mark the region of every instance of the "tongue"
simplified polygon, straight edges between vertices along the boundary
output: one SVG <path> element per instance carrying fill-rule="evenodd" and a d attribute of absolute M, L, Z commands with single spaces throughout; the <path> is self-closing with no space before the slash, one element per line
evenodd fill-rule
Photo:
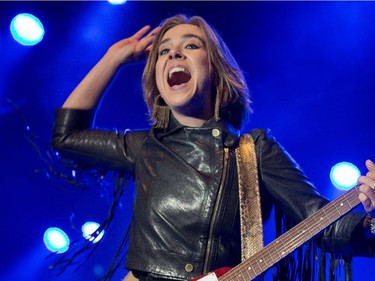
<path fill-rule="evenodd" d="M 191 75 L 185 72 L 176 72 L 171 75 L 172 76 L 168 79 L 168 83 L 170 87 L 181 84 L 186 83 L 191 79 Z"/>

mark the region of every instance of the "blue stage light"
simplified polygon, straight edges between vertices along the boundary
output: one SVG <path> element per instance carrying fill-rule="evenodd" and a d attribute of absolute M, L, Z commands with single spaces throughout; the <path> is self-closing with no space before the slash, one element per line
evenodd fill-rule
<path fill-rule="evenodd" d="M 83 237 L 95 243 L 99 242 L 102 238 L 104 234 L 104 232 L 103 230 L 100 234 L 95 232 L 97 231 L 97 230 L 100 225 L 98 223 L 94 222 L 87 222 L 81 227 Z M 94 238 L 95 236 L 96 236 L 95 241 Z M 92 234 L 96 234 L 94 235 Z"/>
<path fill-rule="evenodd" d="M 42 24 L 38 18 L 30 14 L 26 13 L 16 15 L 11 22 L 10 26 L 10 30 L 13 37 L 16 41 L 23 45 L 30 46 L 35 45 L 40 42 L 43 38 L 45 32 Z"/>
<path fill-rule="evenodd" d="M 119 5 L 123 4 L 127 2 L 127 0 L 108 0 L 108 2 L 114 5 Z"/>
<path fill-rule="evenodd" d="M 331 181 L 335 187 L 339 188 L 340 189 L 347 190 L 355 186 L 360 175 L 360 172 L 358 168 L 354 165 L 350 163 L 346 162 L 341 162 L 332 167 L 330 174 Z"/>
<path fill-rule="evenodd" d="M 46 230 L 44 234 L 44 238 L 43 238 L 45 245 L 50 252 L 62 253 L 66 252 L 69 248 L 70 240 L 67 234 L 62 230 L 56 227 L 51 227 Z"/>

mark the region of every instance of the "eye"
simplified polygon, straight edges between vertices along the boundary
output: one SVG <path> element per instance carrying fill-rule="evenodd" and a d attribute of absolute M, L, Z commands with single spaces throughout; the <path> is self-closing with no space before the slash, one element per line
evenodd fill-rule
<path fill-rule="evenodd" d="M 160 56 L 167 54 L 169 51 L 169 49 L 165 49 L 167 48 L 160 50 L 159 53 Z"/>
<path fill-rule="evenodd" d="M 187 47 L 184 48 L 189 49 L 198 49 L 199 47 L 195 44 L 191 43 L 185 46 Z"/>

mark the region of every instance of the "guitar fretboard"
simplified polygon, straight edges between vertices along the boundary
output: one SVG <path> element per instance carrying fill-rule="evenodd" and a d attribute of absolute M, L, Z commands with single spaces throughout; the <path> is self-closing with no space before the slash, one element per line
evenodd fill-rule
<path fill-rule="evenodd" d="M 295 226 L 248 259 L 232 269 L 217 280 L 221 281 L 248 281 L 253 279 L 261 274 L 316 235 L 355 207 L 360 203 L 358 196 L 358 185 L 334 200 L 303 221 Z"/>

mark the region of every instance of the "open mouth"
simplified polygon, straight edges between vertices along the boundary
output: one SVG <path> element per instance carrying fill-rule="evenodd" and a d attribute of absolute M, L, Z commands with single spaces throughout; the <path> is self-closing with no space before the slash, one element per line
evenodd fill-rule
<path fill-rule="evenodd" d="M 180 85 L 186 83 L 191 80 L 191 75 L 188 70 L 182 67 L 173 67 L 169 72 L 167 81 L 169 86 L 172 87 L 176 85 Z"/>

